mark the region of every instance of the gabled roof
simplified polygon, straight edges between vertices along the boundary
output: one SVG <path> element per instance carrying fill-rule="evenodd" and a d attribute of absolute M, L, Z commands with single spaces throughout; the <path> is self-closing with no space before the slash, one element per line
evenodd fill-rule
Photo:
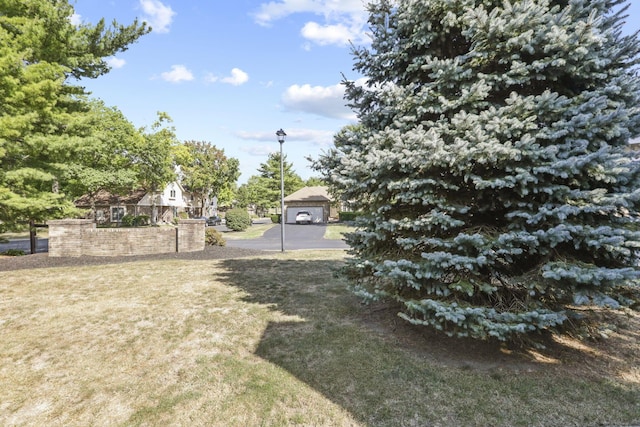
<path fill-rule="evenodd" d="M 286 202 L 329 202 L 333 201 L 333 199 L 328 192 L 328 187 L 324 186 L 311 186 L 309 187 L 305 187 L 285 197 L 284 200 Z"/>
<path fill-rule="evenodd" d="M 133 190 L 130 194 L 122 195 L 113 194 L 105 190 L 99 190 L 94 197 L 94 202 L 96 206 L 117 205 L 136 205 L 145 195 L 147 191 L 143 189 Z M 91 200 L 90 196 L 85 194 L 74 202 L 75 205 L 79 207 L 91 207 Z"/>

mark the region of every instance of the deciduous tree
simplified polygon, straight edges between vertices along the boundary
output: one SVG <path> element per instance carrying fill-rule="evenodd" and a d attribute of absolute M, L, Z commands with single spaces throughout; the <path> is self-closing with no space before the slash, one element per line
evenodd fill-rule
<path fill-rule="evenodd" d="M 169 115 L 163 112 L 158 112 L 158 117 L 149 130 L 144 128 L 140 130 L 144 138 L 140 151 L 136 152 L 135 167 L 141 186 L 151 193 L 152 207 L 152 224 L 156 224 L 157 218 L 156 195 L 170 182 L 176 179 L 176 164 L 174 155 L 179 143 L 172 125 L 172 120 Z"/>
<path fill-rule="evenodd" d="M 90 106 L 90 111 L 81 116 L 82 122 L 77 125 L 85 128 L 83 134 L 87 135 L 76 148 L 73 161 L 66 164 L 64 178 L 66 191 L 71 196 L 76 197 L 85 194 L 92 198 L 99 190 L 105 190 L 117 194 L 125 194 L 139 186 L 140 181 L 137 166 L 139 159 L 139 153 L 143 152 L 144 139 L 140 132 L 123 115 L 118 109 L 106 107 L 102 101 L 91 101 Z"/>
<path fill-rule="evenodd" d="M 187 141 L 183 143 L 184 149 L 184 154 L 178 162 L 183 175 L 182 184 L 195 195 L 200 202 L 203 212 L 205 202 L 216 196 L 220 204 L 228 204 L 233 198 L 233 189 L 239 176 L 239 161 L 234 158 L 229 158 L 224 154 L 224 150 L 220 149 L 208 142 L 200 141 Z"/>

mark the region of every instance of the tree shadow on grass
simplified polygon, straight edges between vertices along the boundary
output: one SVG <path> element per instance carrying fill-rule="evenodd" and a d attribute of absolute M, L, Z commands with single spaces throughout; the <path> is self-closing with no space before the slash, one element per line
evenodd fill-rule
<path fill-rule="evenodd" d="M 550 342 L 547 350 L 509 349 L 499 343 L 450 338 L 426 328 L 413 326 L 396 317 L 397 309 L 388 304 L 364 305 L 346 289 L 346 283 L 332 274 L 336 260 L 233 259 L 222 262 L 227 272 L 226 283 L 244 290 L 247 302 L 270 305 L 273 310 L 304 319 L 300 322 L 269 322 L 255 353 L 262 358 L 281 367 L 351 413 L 359 421 L 368 425 L 583 425 L 627 423 L 640 420 L 640 386 L 632 380 L 628 382 L 605 376 L 611 371 L 629 363 L 625 356 L 638 358 L 637 354 L 618 355 L 602 350 L 607 346 L 569 345 L 565 342 Z M 630 342 L 628 350 L 637 349 L 640 341 L 637 330 L 630 330 L 621 339 Z"/>

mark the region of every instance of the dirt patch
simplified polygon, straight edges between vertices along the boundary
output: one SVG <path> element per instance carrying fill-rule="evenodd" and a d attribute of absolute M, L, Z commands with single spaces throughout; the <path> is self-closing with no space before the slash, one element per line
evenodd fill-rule
<path fill-rule="evenodd" d="M 609 379 L 630 384 L 640 385 L 640 312 L 631 310 L 609 312 L 603 320 L 602 336 L 599 340 L 556 335 L 546 337 L 541 342 L 545 348 L 537 348 L 530 346 L 508 344 L 496 341 L 479 341 L 471 339 L 452 338 L 431 328 L 412 325 L 397 316 L 400 308 L 394 304 L 380 303 L 370 305 L 366 321 L 367 326 L 389 339 L 393 339 L 395 344 L 419 353 L 424 357 L 442 365 L 459 367 L 482 371 L 533 372 L 545 370 L 587 378 Z"/>

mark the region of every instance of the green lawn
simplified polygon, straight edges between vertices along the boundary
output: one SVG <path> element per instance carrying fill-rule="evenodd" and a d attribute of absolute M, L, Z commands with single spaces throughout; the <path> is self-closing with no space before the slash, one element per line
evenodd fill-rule
<path fill-rule="evenodd" d="M 363 305 L 332 272 L 346 256 L 343 251 L 292 251 L 251 258 L 200 261 L 172 260 L 0 272 L 0 425 L 231 426 L 569 426 L 624 425 L 640 424 L 640 344 L 638 312 L 619 317 L 618 327 L 609 340 L 589 343 L 560 338 L 545 350 L 516 350 L 493 344 L 450 339 L 424 329 L 407 326 L 386 304 Z"/>
<path fill-rule="evenodd" d="M 279 224 L 255 224 L 244 231 L 227 231 L 223 233 L 224 239 L 249 239 L 261 237 L 266 231 L 274 227 L 279 227 Z M 327 225 L 327 229 L 324 236 L 325 239 L 334 239 L 338 240 L 343 238 L 344 233 L 353 230 L 354 227 L 341 223 L 331 223 Z"/>
<path fill-rule="evenodd" d="M 353 231 L 355 228 L 352 226 L 342 223 L 327 223 L 327 229 L 324 236 L 325 239 L 334 239 L 338 240 L 343 239 L 345 233 Z"/>
<path fill-rule="evenodd" d="M 270 223 L 268 224 L 254 224 L 249 227 L 243 231 L 231 231 L 231 230 L 223 232 L 223 237 L 226 239 L 249 239 L 261 237 L 266 231 L 279 224 L 275 224 Z"/>

